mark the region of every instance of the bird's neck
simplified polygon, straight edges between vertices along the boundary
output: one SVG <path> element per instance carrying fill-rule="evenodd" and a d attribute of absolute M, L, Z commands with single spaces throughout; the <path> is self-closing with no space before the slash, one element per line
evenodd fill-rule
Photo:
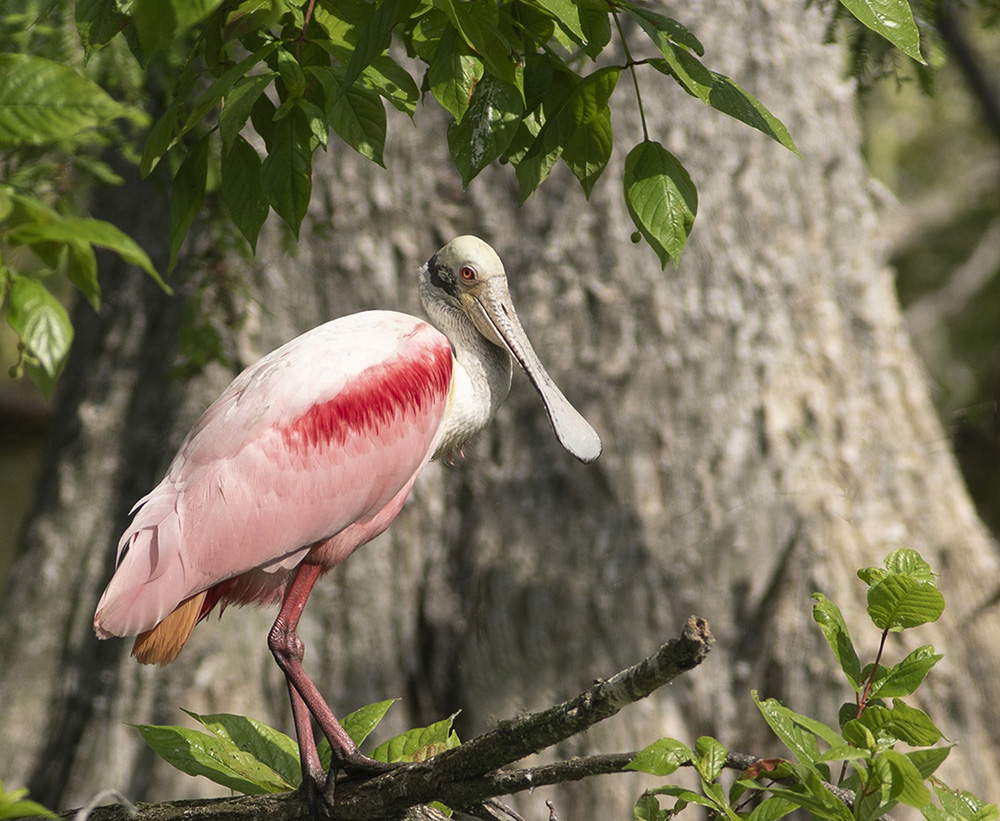
<path fill-rule="evenodd" d="M 440 304 L 426 306 L 433 322 L 449 338 L 453 351 L 453 373 L 441 438 L 434 457 L 439 458 L 458 450 L 492 420 L 509 391 L 512 377 L 512 361 L 508 353 L 484 338 L 461 311 Z"/>

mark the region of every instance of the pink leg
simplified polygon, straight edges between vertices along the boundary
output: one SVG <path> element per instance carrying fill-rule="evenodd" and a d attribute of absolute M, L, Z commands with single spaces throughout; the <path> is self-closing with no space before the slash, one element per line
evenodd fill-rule
<path fill-rule="evenodd" d="M 289 686 L 292 708 L 302 760 L 304 782 L 309 782 L 316 787 L 321 785 L 323 774 L 313 734 L 310 715 L 314 717 L 330 743 L 336 762 L 345 769 L 371 774 L 390 769 L 387 765 L 373 760 L 362 754 L 343 728 L 302 666 L 304 645 L 297 633 L 296 628 L 311 590 L 323 570 L 320 565 L 301 564 L 288 588 L 280 611 L 268 637 L 269 648 L 286 676 Z M 307 785 L 306 790 L 314 789 Z"/>

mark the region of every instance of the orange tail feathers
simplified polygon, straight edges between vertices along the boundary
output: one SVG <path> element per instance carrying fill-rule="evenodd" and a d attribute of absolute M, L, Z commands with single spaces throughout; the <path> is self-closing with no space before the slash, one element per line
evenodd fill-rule
<path fill-rule="evenodd" d="M 138 635 L 135 640 L 131 653 L 140 663 L 165 665 L 176 659 L 186 643 L 199 619 L 206 592 L 204 591 L 184 601 L 153 628 Z"/>

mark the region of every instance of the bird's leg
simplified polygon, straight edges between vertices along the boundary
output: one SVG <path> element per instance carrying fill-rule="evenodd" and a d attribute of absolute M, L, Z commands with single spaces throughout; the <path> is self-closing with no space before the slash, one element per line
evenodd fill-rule
<path fill-rule="evenodd" d="M 302 789 L 310 807 L 314 807 L 327 776 L 320 759 L 313 731 L 311 715 L 307 706 L 291 682 L 287 681 L 300 754 L 302 773 Z"/>
<path fill-rule="evenodd" d="M 322 772 L 312 734 L 309 713 L 314 717 L 330 743 L 335 760 L 346 772 L 372 775 L 390 770 L 391 766 L 364 756 L 343 728 L 303 668 L 304 645 L 297 633 L 297 626 L 311 590 L 323 570 L 320 565 L 301 564 L 287 590 L 281 609 L 268 637 L 269 648 L 286 676 L 292 695 L 291 699 L 305 778 L 314 778 L 314 767 Z"/>

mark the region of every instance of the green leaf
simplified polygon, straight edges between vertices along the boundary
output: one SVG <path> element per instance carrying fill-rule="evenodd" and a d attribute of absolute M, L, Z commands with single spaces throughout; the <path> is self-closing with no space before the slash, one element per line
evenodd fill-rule
<path fill-rule="evenodd" d="M 287 96 L 281 96 L 284 101 L 301 98 L 305 92 L 306 82 L 304 72 L 297 59 L 289 50 L 282 48 L 276 52 L 278 72 L 282 83 L 287 92 Z"/>
<path fill-rule="evenodd" d="M 346 716 L 341 723 L 344 729 L 355 743 L 360 746 L 383 719 L 388 710 L 399 699 L 389 699 L 362 707 Z"/>
<path fill-rule="evenodd" d="M 622 4 L 625 9 L 648 33 L 652 30 L 656 32 L 700 56 L 704 56 L 704 46 L 692 32 L 676 20 L 653 11 L 647 7 L 627 2 Z M 650 36 L 656 42 L 657 38 Z"/>
<path fill-rule="evenodd" d="M 174 767 L 190 775 L 201 775 L 217 783 L 236 791 L 250 795 L 289 791 L 294 787 L 271 769 L 248 753 L 241 750 L 230 740 L 187 728 L 175 726 L 135 725 L 148 745 L 160 756 Z"/>
<path fill-rule="evenodd" d="M 772 795 L 789 801 L 797 806 L 807 810 L 819 818 L 831 819 L 831 821 L 855 821 L 852 813 L 843 802 L 828 789 L 819 774 L 812 768 L 800 765 L 791 765 L 800 784 L 788 789 L 778 787 L 773 784 L 763 785 L 748 779 L 743 780 L 747 787 L 757 790 L 765 790 Z"/>
<path fill-rule="evenodd" d="M 86 63 L 100 47 L 101 48 L 123 29 L 126 24 L 126 18 L 114 0 L 78 0 L 75 9 L 75 15 L 77 31 L 84 49 Z"/>
<path fill-rule="evenodd" d="M 477 84 L 468 108 L 460 122 L 454 121 L 449 124 L 447 134 L 449 149 L 466 187 L 482 169 L 504 154 L 516 132 L 523 114 L 523 105 L 520 93 L 514 86 L 488 74 Z"/>
<path fill-rule="evenodd" d="M 753 809 L 749 816 L 748 821 L 776 821 L 798 808 L 795 804 L 786 799 L 772 796 L 764 800 Z"/>
<path fill-rule="evenodd" d="M 859 719 L 853 718 L 846 722 L 843 726 L 842 732 L 845 739 L 856 748 L 869 751 L 874 751 L 877 745 L 877 740 L 872 730 L 863 722 Z"/>
<path fill-rule="evenodd" d="M 301 768 L 297 742 L 285 734 L 249 717 L 224 713 L 201 715 L 184 709 L 183 711 L 220 738 L 228 740 L 276 773 L 289 785 L 296 788 L 301 781 Z"/>
<path fill-rule="evenodd" d="M 900 662 L 887 670 L 885 675 L 874 682 L 870 693 L 871 697 L 892 698 L 910 695 L 918 688 L 929 672 L 944 655 L 934 653 L 933 646 L 927 645 L 918 648 L 911 652 Z"/>
<path fill-rule="evenodd" d="M 104 92 L 101 87 L 72 68 L 44 58 L 21 54 L 0 54 L 0 74 L 3 78 L 0 88 L 0 147 L 14 147 L 20 145 L 37 145 L 61 141 L 85 131 L 94 129 L 120 118 L 136 114 Z"/>
<path fill-rule="evenodd" d="M 383 155 L 386 133 L 386 119 L 385 110 L 379 95 L 369 88 L 356 84 L 349 88 L 344 84 L 342 70 L 327 66 L 310 66 L 308 70 L 319 80 L 324 89 L 328 119 L 334 130 L 343 141 L 367 158 L 384 167 Z"/>
<path fill-rule="evenodd" d="M 877 736 L 882 734 L 914 746 L 931 746 L 941 739 L 942 734 L 924 711 L 909 706 L 899 700 L 895 700 L 891 709 L 878 705 L 869 705 L 858 719 Z"/>
<path fill-rule="evenodd" d="M 29 243 L 43 241 L 52 241 L 62 243 L 86 243 L 105 248 L 115 253 L 128 263 L 140 268 L 156 281 L 168 293 L 172 292 L 162 279 L 146 253 L 132 238 L 110 223 L 101 220 L 86 218 L 63 217 L 52 212 L 55 217 L 52 222 L 38 223 L 18 226 L 16 236 L 19 241 Z"/>
<path fill-rule="evenodd" d="M 644 141 L 633 148 L 626 157 L 624 176 L 624 190 L 627 206 L 633 222 L 656 253 L 663 267 L 671 259 L 678 264 L 697 211 L 697 193 L 689 175 L 677 159 L 658 143 L 653 141 Z"/>
<path fill-rule="evenodd" d="M 623 769 L 643 772 L 658 776 L 666 776 L 670 775 L 683 765 L 694 760 L 694 754 L 691 749 L 681 742 L 670 738 L 662 738 L 642 749 Z"/>
<path fill-rule="evenodd" d="M 479 56 L 486 68 L 498 78 L 514 85 L 519 89 L 523 88 L 522 74 L 514 57 L 510 44 L 500 35 L 498 7 L 492 2 L 466 2 L 462 0 L 434 0 L 434 5 L 443 12 L 471 49 Z"/>
<path fill-rule="evenodd" d="M 923 807 L 931 801 L 931 791 L 923 784 L 923 777 L 913 763 L 904 755 L 892 750 L 887 750 L 875 756 L 872 769 L 880 782 L 887 791 L 890 800 L 898 801 L 917 808 Z"/>
<path fill-rule="evenodd" d="M 610 108 L 604 107 L 591 121 L 573 131 L 565 145 L 561 157 L 580 183 L 588 200 L 596 181 L 600 178 L 610 159 L 613 146 L 613 128 Z"/>
<path fill-rule="evenodd" d="M 175 141 L 200 123 L 210 111 L 216 107 L 225 97 L 227 108 L 230 102 L 227 96 L 232 88 L 239 85 L 245 88 L 259 78 L 246 76 L 249 71 L 274 51 L 277 46 L 277 42 L 272 42 L 259 49 L 225 71 L 199 96 L 179 133 L 174 137 Z M 244 110 L 243 123 L 245 123 L 255 97 L 248 103 L 244 101 Z M 267 78 L 265 85 L 270 82 L 274 75 L 270 72 L 265 75 L 259 75 Z M 298 67 L 292 56 L 288 55 L 289 59 Z M 241 95 L 237 94 L 237 102 Z M 301 77 L 301 68 L 298 73 Z"/>
<path fill-rule="evenodd" d="M 433 96 L 454 118 L 456 122 L 460 121 L 468 107 L 474 87 L 483 75 L 484 69 L 482 62 L 470 49 L 454 28 L 449 27 L 441 37 L 428 68 L 427 79 Z"/>
<path fill-rule="evenodd" d="M 179 103 L 168 108 L 162 115 L 150 131 L 140 159 L 140 172 L 143 177 L 147 177 L 157 165 L 162 157 L 169 149 L 173 143 L 175 131 L 180 127 L 180 118 L 183 106 Z"/>
<path fill-rule="evenodd" d="M 948 746 L 915 750 L 905 753 L 906 757 L 914 764 L 924 779 L 928 778 L 932 775 L 948 756 L 953 746 Z"/>
<path fill-rule="evenodd" d="M 272 72 L 246 77 L 234 84 L 225 97 L 225 101 L 219 116 L 218 123 L 224 149 L 229 147 L 244 127 L 257 100 L 277 75 Z"/>
<path fill-rule="evenodd" d="M 611 35 L 611 27 L 609 7 L 598 0 L 578 0 L 581 26 L 584 30 L 584 51 L 593 61 L 598 58 L 610 41 Z"/>
<path fill-rule="evenodd" d="M 451 730 L 455 714 L 448 718 L 423 728 L 414 728 L 391 739 L 376 747 L 371 756 L 374 760 L 387 762 L 404 761 L 421 761 L 459 745 L 457 737 Z"/>
<path fill-rule="evenodd" d="M 919 32 L 915 22 L 909 2 L 905 0 L 841 0 L 842 5 L 863 24 L 885 38 L 908 56 L 922 64 L 927 64 L 920 52 L 920 43 Z"/>
<path fill-rule="evenodd" d="M 167 50 L 176 38 L 204 19 L 221 4 L 223 0 L 136 0 L 131 7 L 131 18 L 146 58 L 158 51 Z"/>
<path fill-rule="evenodd" d="M 945 605 L 944 598 L 934 585 L 913 576 L 894 573 L 890 573 L 880 582 L 868 590 L 868 612 L 873 622 L 879 629 L 897 631 L 935 621 L 940 617 Z"/>
<path fill-rule="evenodd" d="M 708 103 L 714 108 L 758 130 L 779 143 L 797 155 L 801 155 L 783 123 L 779 120 L 755 97 L 724 75 L 711 71 L 712 85 L 708 97 Z"/>
<path fill-rule="evenodd" d="M 561 105 L 547 118 L 528 149 L 517 161 L 516 175 L 519 183 L 522 203 L 544 181 L 556 161 L 564 152 L 576 133 L 582 129 L 593 131 L 578 138 L 584 143 L 609 126 L 604 120 L 608 102 L 620 76 L 620 68 L 608 66 L 576 80 L 570 91 L 562 97 Z M 585 153 L 586 146 L 577 144 L 573 146 L 572 166 L 585 178 L 580 180 L 587 194 L 603 167 L 598 168 L 593 144 L 589 158 Z M 604 135 L 604 140 L 610 140 L 610 133 Z"/>
<path fill-rule="evenodd" d="M 852 641 L 845 621 L 839 607 L 820 593 L 814 593 L 813 618 L 819 626 L 851 686 L 856 692 L 860 692 L 864 684 L 861 675 L 860 661 Z"/>
<path fill-rule="evenodd" d="M 678 813 L 687 803 L 707 807 L 716 812 L 722 809 L 716 800 L 683 787 L 672 785 L 660 786 L 646 791 L 647 795 L 669 795 L 680 799 L 679 806 L 675 806 L 674 814 Z"/>
<path fill-rule="evenodd" d="M 373 13 L 362 30 L 345 72 L 344 85 L 348 88 L 352 86 L 366 68 L 389 47 L 393 27 L 399 23 L 408 20 L 418 5 L 419 0 L 382 0 Z"/>
<path fill-rule="evenodd" d="M 633 809 L 633 816 L 636 821 L 666 821 L 670 817 L 668 813 L 660 808 L 658 800 L 652 795 L 643 794 L 636 802 Z"/>
<path fill-rule="evenodd" d="M 626 10 L 647 34 L 656 46 L 666 63 L 670 74 L 687 91 L 705 103 L 709 103 L 711 92 L 715 82 L 712 72 L 705 68 L 689 49 L 700 55 L 704 52 L 700 42 L 685 28 L 671 19 L 639 7 L 625 6 Z"/>
<path fill-rule="evenodd" d="M 42 805 L 25 797 L 30 793 L 27 788 L 21 788 L 8 791 L 4 787 L 2 780 L 0 780 L 0 819 L 14 819 L 31 816 L 42 816 L 53 819 L 60 818 L 55 813 Z"/>
<path fill-rule="evenodd" d="M 813 720 L 792 711 L 773 698 L 760 702 L 756 691 L 752 691 L 752 698 L 771 729 L 796 757 L 803 764 L 812 764 L 817 761 L 821 754 L 817 741 L 817 733 L 803 728 L 802 723 L 807 721 L 822 728 L 822 732 L 829 743 L 835 744 L 840 742 L 839 736 L 830 729 Z"/>
<path fill-rule="evenodd" d="M 288 224 L 296 237 L 308 208 L 311 192 L 311 172 L 313 151 L 310 144 L 311 132 L 305 114 L 295 105 L 286 116 L 270 125 L 267 140 L 268 154 L 262 164 L 260 178 L 265 197 L 278 215 Z"/>
<path fill-rule="evenodd" d="M 48 379 L 47 385 L 53 385 L 67 357 L 73 337 L 73 328 L 66 310 L 42 283 L 30 278 L 11 274 L 9 304 L 6 320 L 25 346 L 28 352 L 37 362 Z"/>
<path fill-rule="evenodd" d="M 67 242 L 67 249 L 65 273 L 70 282 L 78 289 L 95 311 L 99 310 L 100 304 L 100 289 L 97 274 L 97 261 L 93 249 L 89 243 L 81 242 Z"/>
<path fill-rule="evenodd" d="M 237 135 L 230 147 L 223 149 L 221 165 L 221 184 L 222 194 L 237 227 L 255 252 L 260 229 L 266 220 L 270 209 L 261 184 L 261 162 L 256 150 L 241 136 Z"/>
<path fill-rule="evenodd" d="M 173 182 L 171 202 L 169 237 L 169 270 L 173 270 L 176 265 L 180 248 L 195 217 L 201 210 L 204 202 L 206 186 L 207 172 L 208 134 L 192 145 L 178 169 Z"/>
<path fill-rule="evenodd" d="M 363 72 L 364 81 L 373 88 L 394 107 L 412 118 L 415 113 L 420 94 L 418 87 L 409 73 L 388 56 L 382 56 L 375 59 Z"/>
<path fill-rule="evenodd" d="M 570 0 L 538 0 L 538 5 L 550 13 L 553 18 L 568 32 L 577 40 L 583 42 L 586 38 L 581 22 L 579 8 Z"/>
<path fill-rule="evenodd" d="M 969 819 L 969 821 L 996 821 L 998 814 L 997 804 L 988 804 L 969 792 L 954 790 L 949 787 L 938 779 L 934 779 L 932 783 L 936 795 L 942 806 L 952 819 Z"/>
<path fill-rule="evenodd" d="M 884 560 L 884 565 L 889 573 L 905 574 L 928 583 L 935 584 L 936 580 L 930 565 L 920 555 L 917 551 L 909 548 L 899 548 L 889 553 Z"/>
<path fill-rule="evenodd" d="M 703 781 L 711 782 L 716 780 L 721 773 L 726 760 L 727 751 L 724 745 L 715 738 L 708 736 L 703 736 L 696 740 L 695 755 L 695 767 Z"/>

